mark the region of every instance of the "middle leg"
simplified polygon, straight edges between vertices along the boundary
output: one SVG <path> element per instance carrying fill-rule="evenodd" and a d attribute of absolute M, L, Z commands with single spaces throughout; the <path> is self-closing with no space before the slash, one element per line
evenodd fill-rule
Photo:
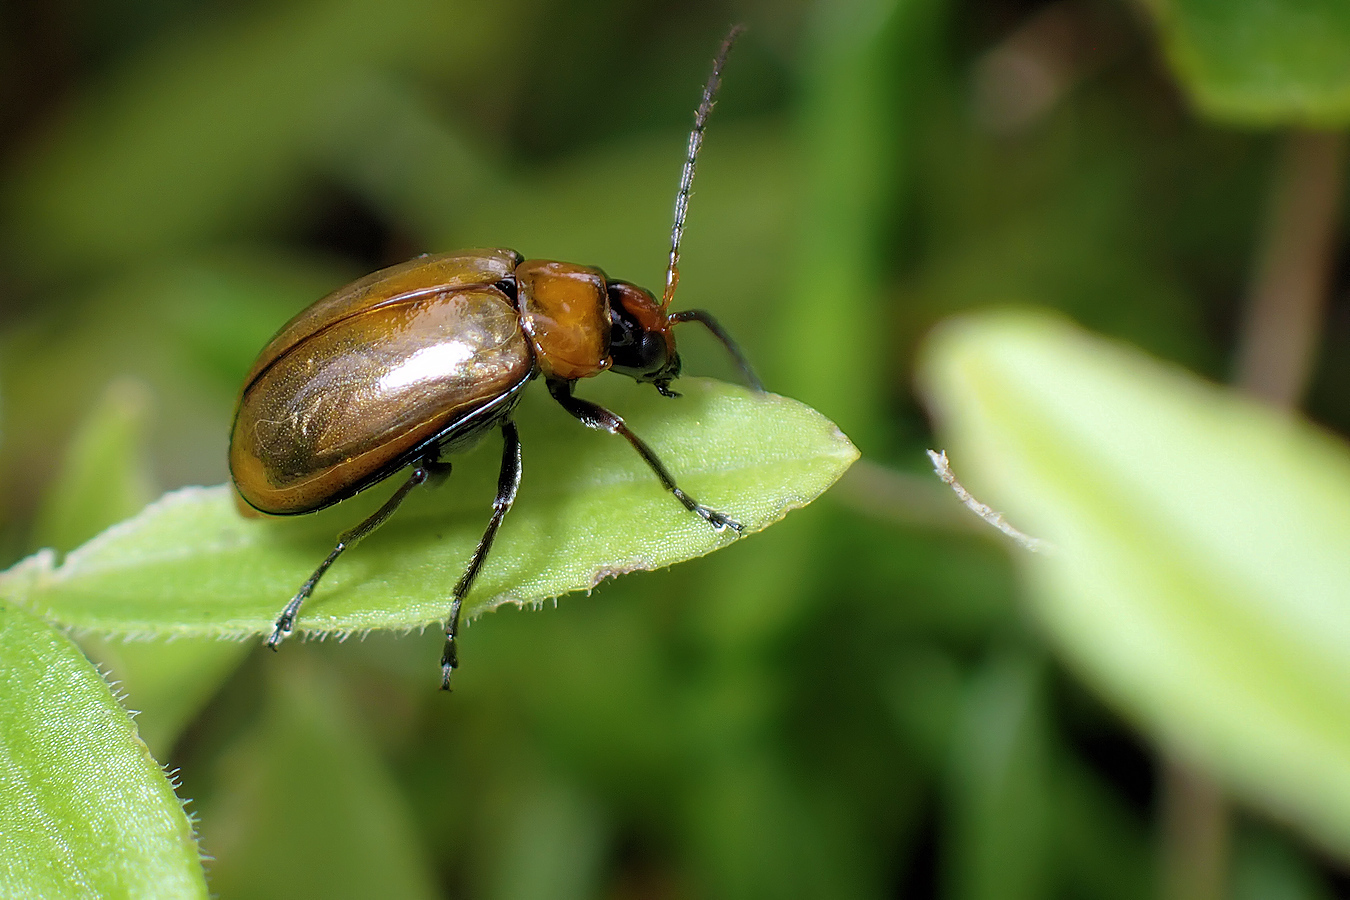
<path fill-rule="evenodd" d="M 441 662 L 442 672 L 441 690 L 449 690 L 452 673 L 457 666 L 456 638 L 462 604 L 478 575 L 493 544 L 497 531 L 514 502 L 520 482 L 522 469 L 521 448 L 515 423 L 508 420 L 501 427 L 504 443 L 497 493 L 489 523 L 466 569 L 454 590 L 451 607 L 445 630 L 446 638 Z"/>

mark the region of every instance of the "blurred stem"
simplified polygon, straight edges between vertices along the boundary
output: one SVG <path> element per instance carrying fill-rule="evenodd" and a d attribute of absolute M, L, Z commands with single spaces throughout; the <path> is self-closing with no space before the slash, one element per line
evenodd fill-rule
<path fill-rule="evenodd" d="M 1218 786 L 1204 774 L 1175 759 L 1168 759 L 1164 765 L 1163 813 L 1164 817 L 1164 899 L 1169 900 L 1218 900 L 1226 894 L 1228 845 L 1230 827 L 1227 804 Z"/>
<path fill-rule="evenodd" d="M 1296 408 L 1306 391 L 1320 337 L 1339 220 L 1347 146 L 1344 134 L 1293 130 L 1287 138 L 1275 176 L 1270 206 L 1259 246 L 1255 275 L 1240 330 L 1235 380 L 1241 388 L 1279 409 Z M 1219 787 L 1205 774 L 1176 759 L 1168 759 L 1163 770 L 1164 896 L 1172 900 L 1215 900 L 1226 895 L 1230 822 L 1227 803 Z"/>
<path fill-rule="evenodd" d="M 1338 133 L 1295 131 L 1288 136 L 1277 171 L 1271 206 L 1259 249 L 1257 268 L 1239 338 L 1236 380 L 1245 390 L 1280 408 L 1295 408 L 1306 390 L 1320 334 L 1340 212 L 1346 150 L 1345 136 Z"/>
<path fill-rule="evenodd" d="M 865 449 L 881 418 L 884 355 L 888 352 L 884 323 L 885 231 L 906 178 L 906 152 L 910 139 L 910 114 L 934 25 L 941 17 L 946 0 L 818 0 L 811 36 L 801 128 L 807 181 L 803 189 L 805 226 L 793 275 L 793 289 L 780 308 L 781 352 L 770 384 L 822 411 Z"/>

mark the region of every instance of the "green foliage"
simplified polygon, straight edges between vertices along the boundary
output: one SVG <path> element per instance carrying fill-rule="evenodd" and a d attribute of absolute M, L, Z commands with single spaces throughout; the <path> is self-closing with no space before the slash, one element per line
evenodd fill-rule
<path fill-rule="evenodd" d="M 2 588 L 61 623 L 125 694 L 141 736 L 199 810 L 210 890 L 228 896 L 756 897 L 1138 898 L 1158 885 L 1162 759 L 1179 753 L 1238 787 L 1229 879 L 1234 897 L 1331 897 L 1324 848 L 1343 856 L 1342 793 L 1308 787 L 1339 767 L 1342 663 L 1336 649 L 1336 567 L 1296 568 L 1339 542 L 1339 519 L 1225 517 L 1241 498 L 1282 484 L 1316 507 L 1326 440 L 1250 412 L 1195 415 L 1215 393 L 1112 348 L 1078 358 L 1049 337 L 1006 358 L 963 358 L 989 420 L 1021 450 L 951 445 L 959 474 L 1062 547 L 1059 557 L 1025 560 L 959 506 L 926 470 L 931 427 L 908 388 L 917 345 L 937 321 L 972 308 L 1031 302 L 1213 378 L 1225 376 L 1270 183 L 1271 138 L 1196 120 L 1161 85 L 1160 56 L 1210 123 L 1338 126 L 1345 122 L 1346 17 L 1336 3 L 1155 1 L 1144 24 L 1115 4 L 841 0 L 672 7 L 654 1 L 300 0 L 258 5 L 134 0 L 71 5 L 61 17 L 0 16 L 9 80 L 0 95 L 0 275 L 0 563 Z M 289 645 L 275 656 L 238 637 L 264 628 L 341 532 L 395 488 L 393 481 L 321 515 L 271 523 L 240 520 L 223 483 L 228 425 L 243 373 L 281 322 L 346 280 L 421 252 L 500 244 L 658 287 L 691 112 L 715 44 L 732 21 L 746 21 L 703 149 L 684 249 L 678 307 L 710 309 L 738 339 L 779 399 L 693 379 L 673 402 L 605 375 L 578 388 L 627 416 L 694 495 L 759 527 L 826 489 L 854 452 L 804 402 L 841 426 L 869 458 L 822 498 L 747 541 L 718 534 L 678 508 L 622 440 L 584 430 L 533 388 L 520 411 L 525 471 L 519 501 L 470 605 L 545 598 L 641 567 L 536 613 L 506 603 L 464 632 L 454 695 L 435 692 L 436 621 L 488 514 L 499 448 L 492 436 L 333 569 L 302 616 L 301 628 L 365 638 Z M 1331 431 L 1350 431 L 1350 321 L 1333 309 L 1321 338 L 1309 412 Z M 1060 504 L 1123 572 L 1066 570 Z M 690 325 L 678 331 L 685 372 L 735 380 L 722 349 Z M 1165 427 L 1208 436 L 1202 450 L 1126 451 Z M 101 759 L 129 726 L 53 737 Z M 986 476 L 980 457 L 1027 463 L 1016 477 Z M 162 813 L 160 799 L 123 804 L 126 822 Z M 89 676 L 64 638 L 19 616 Z M 66 679 L 48 701 L 77 702 L 83 681 Z M 172 894 L 172 882 L 143 867 L 147 894 Z M 52 801 L 104 791 L 101 772 Z M 0 896 L 36 893 L 8 868 Z M 1106 402 L 1148 394 L 1126 417 Z M 1069 437 L 1124 432 L 1116 447 Z"/>
<path fill-rule="evenodd" d="M 281 520 L 245 519 L 236 508 L 232 489 L 225 486 L 172 493 L 137 516 L 73 552 L 56 568 L 48 552 L 20 563 L 0 580 L 0 592 L 70 626 L 141 637 L 169 635 L 240 636 L 269 630 L 278 610 L 331 547 L 333 536 L 370 513 L 384 497 L 372 496 L 316 516 Z M 615 574 L 655 569 L 710 552 L 734 539 L 692 516 L 668 495 L 625 441 L 581 430 L 566 414 L 551 408 L 522 422 L 523 442 L 547 451 L 527 460 L 525 486 L 465 611 L 470 617 L 505 602 L 536 605 L 570 591 L 589 589 Z M 694 496 L 736 518 L 752 534 L 814 499 L 841 475 L 858 453 L 832 423 L 794 401 L 706 381 L 681 380 L 682 398 L 672 404 L 633 384 L 619 398 L 633 428 L 647 437 Z M 333 573 L 296 627 L 316 633 L 421 627 L 445 617 L 447 589 L 458 578 L 484 527 L 497 467 L 496 455 L 481 451 L 460 469 L 465 489 L 425 489 Z"/>
<path fill-rule="evenodd" d="M 1336 0 L 1145 0 L 1158 22 L 1169 59 L 1200 111 L 1216 120 L 1249 126 L 1298 125 L 1340 129 L 1350 123 L 1350 7 Z"/>
<path fill-rule="evenodd" d="M 270 671 L 262 716 L 221 755 L 219 766 L 205 778 L 223 787 L 202 809 L 203 839 L 222 859 L 211 871 L 211 889 L 221 896 L 280 898 L 303 896 L 413 900 L 436 897 L 435 881 L 418 841 L 406 804 L 370 746 L 342 695 L 342 686 L 311 658 L 301 658 L 300 663 Z"/>
<path fill-rule="evenodd" d="M 1045 316 L 999 313 L 953 322 L 935 337 L 923 376 L 956 465 L 976 492 L 1056 549 L 1024 560 L 1035 610 L 1069 661 L 1165 744 L 1223 777 L 1244 794 L 1299 823 L 1326 845 L 1350 853 L 1350 669 L 1350 569 L 1344 549 L 1350 539 L 1350 453 L 1327 435 L 1150 360 L 1136 351 L 1095 338 Z"/>
<path fill-rule="evenodd" d="M 0 859 L 0 895 L 13 898 L 123 896 L 206 897 L 207 892 L 190 823 L 163 772 L 138 737 L 134 725 L 97 672 L 70 641 L 14 606 L 0 601 L 0 669 L 4 674 L 5 703 L 0 713 Z"/>

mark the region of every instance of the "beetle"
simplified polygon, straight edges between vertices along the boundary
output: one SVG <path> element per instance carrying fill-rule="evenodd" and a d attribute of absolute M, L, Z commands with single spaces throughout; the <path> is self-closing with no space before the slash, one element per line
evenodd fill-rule
<path fill-rule="evenodd" d="M 275 516 L 306 514 L 331 506 L 411 467 L 410 476 L 376 512 L 338 537 L 334 548 L 281 611 L 265 644 L 274 651 L 293 630 L 301 606 L 339 555 L 387 521 L 414 487 L 449 475 L 449 457 L 497 428 L 504 446 L 491 519 L 451 597 L 441 664 L 441 687 L 448 690 L 457 661 L 456 639 L 461 608 L 516 497 L 522 474 L 521 446 L 512 414 L 526 384 L 542 375 L 553 398 L 585 426 L 625 437 L 676 500 L 717 529 L 741 533 L 743 525 L 685 494 L 654 451 L 608 409 L 574 395 L 576 381 L 608 370 L 624 374 L 670 397 L 678 396 L 670 387 L 682 369 L 671 326 L 699 322 L 723 344 L 756 392 L 764 389 L 738 347 L 712 315 L 702 309 L 668 313 L 679 279 L 679 255 L 696 162 L 728 53 L 741 30 L 738 25 L 722 43 L 697 109 L 675 204 L 675 214 L 663 298 L 593 267 L 547 260 L 527 260 L 511 249 L 484 249 L 425 256 L 370 274 L 324 297 L 292 318 L 265 346 L 244 380 L 231 432 L 229 464 L 236 491 L 252 510 Z"/>

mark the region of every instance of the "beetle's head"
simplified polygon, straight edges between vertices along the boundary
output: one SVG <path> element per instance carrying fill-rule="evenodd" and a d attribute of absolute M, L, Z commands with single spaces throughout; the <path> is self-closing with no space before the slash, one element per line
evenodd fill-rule
<path fill-rule="evenodd" d="M 671 324 L 657 299 L 649 291 L 627 282 L 611 281 L 608 285 L 611 326 L 610 352 L 613 361 L 612 370 L 629 376 L 640 382 L 651 383 L 665 396 L 676 396 L 669 388 L 670 382 L 680 375 L 681 361 L 676 349 Z"/>

